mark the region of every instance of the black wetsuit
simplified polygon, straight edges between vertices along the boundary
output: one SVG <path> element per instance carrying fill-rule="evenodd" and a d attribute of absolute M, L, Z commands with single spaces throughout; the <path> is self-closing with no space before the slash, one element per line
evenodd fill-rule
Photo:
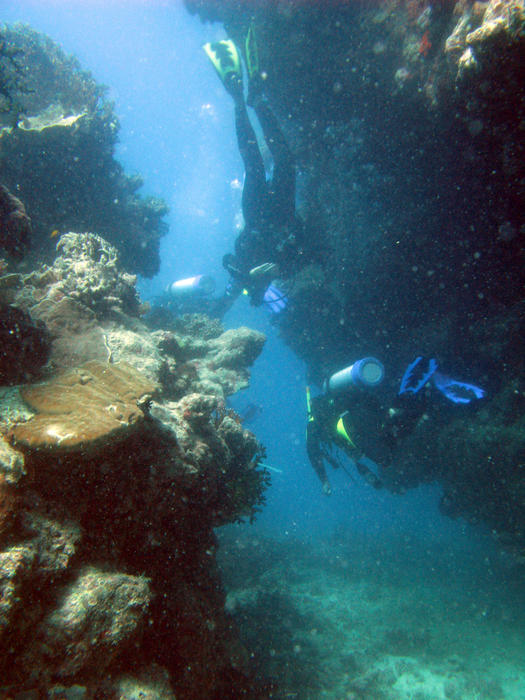
<path fill-rule="evenodd" d="M 267 181 L 264 164 L 243 98 L 235 99 L 235 115 L 237 139 L 246 174 L 242 197 L 242 205 L 245 227 L 236 240 L 233 265 L 244 274 L 258 265 L 269 262 L 277 263 L 280 275 L 286 277 L 298 267 L 298 257 L 302 249 L 304 234 L 304 223 L 297 217 L 295 209 L 296 175 L 293 157 L 275 116 L 265 98 L 259 95 L 253 104 L 274 162 L 272 181 Z"/>
<path fill-rule="evenodd" d="M 377 488 L 381 486 L 381 479 L 364 463 L 359 461 L 365 454 L 383 467 L 388 466 L 392 461 L 398 441 L 413 431 L 424 410 L 426 403 L 421 397 L 407 396 L 397 396 L 389 407 L 385 407 L 376 396 L 367 390 L 355 390 L 334 398 L 324 395 L 312 398 L 306 433 L 306 446 L 310 463 L 324 486 L 329 485 L 324 461 L 337 468 L 340 464 L 330 453 L 332 445 L 341 448 L 353 460 L 360 475 L 372 485 Z"/>

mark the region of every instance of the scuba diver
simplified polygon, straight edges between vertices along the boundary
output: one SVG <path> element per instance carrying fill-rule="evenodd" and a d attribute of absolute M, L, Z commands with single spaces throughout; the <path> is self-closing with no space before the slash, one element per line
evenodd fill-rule
<path fill-rule="evenodd" d="M 216 285 L 214 278 L 208 275 L 201 274 L 186 278 L 177 280 L 167 286 L 162 295 L 158 296 L 154 302 L 154 307 L 165 309 L 177 315 L 188 313 L 203 313 L 212 318 L 222 319 L 224 315 L 231 307 L 241 293 L 250 294 L 249 290 L 235 282 L 229 282 L 223 294 L 219 296 L 214 296 Z M 280 289 L 266 281 L 264 285 L 262 302 L 274 316 L 287 308 L 287 297 Z M 255 269 L 255 275 L 259 272 Z"/>
<path fill-rule="evenodd" d="M 295 210 L 295 191 L 296 187 L 294 159 L 273 112 L 263 92 L 264 76 L 259 69 L 259 62 L 254 30 L 250 26 L 245 43 L 246 66 L 249 80 L 247 100 L 245 101 L 240 53 L 232 40 L 225 40 L 205 44 L 204 48 L 225 88 L 234 100 L 236 131 L 239 149 L 245 168 L 245 178 L 242 196 L 242 209 L 245 225 L 235 243 L 235 254 L 225 255 L 223 265 L 231 277 L 231 284 L 227 294 L 234 299 L 245 290 L 252 304 L 258 306 L 264 302 L 270 283 L 276 278 L 289 276 L 295 269 L 303 251 L 304 225 Z M 274 162 L 272 179 L 267 181 L 263 160 L 247 110 L 247 105 L 253 107 L 262 128 L 265 140 Z"/>
<path fill-rule="evenodd" d="M 381 362 L 373 357 L 365 357 L 331 376 L 323 385 L 323 394 L 313 398 L 307 386 L 307 413 L 306 446 L 309 460 L 321 482 L 325 495 L 332 493 L 324 463 L 325 461 L 335 468 L 344 467 L 329 451 L 334 446 L 342 449 L 351 460 L 362 477 L 375 488 L 381 488 L 380 467 L 387 467 L 392 461 L 398 441 L 412 432 L 423 415 L 426 405 L 424 387 L 430 385 L 435 388 L 447 399 L 456 404 L 468 404 L 474 399 L 481 399 L 485 394 L 484 390 L 474 385 L 455 380 L 439 372 L 436 360 L 417 357 L 407 368 L 403 376 L 398 394 L 388 409 L 384 410 L 378 397 L 371 390 L 380 385 L 384 377 L 384 368 Z"/>

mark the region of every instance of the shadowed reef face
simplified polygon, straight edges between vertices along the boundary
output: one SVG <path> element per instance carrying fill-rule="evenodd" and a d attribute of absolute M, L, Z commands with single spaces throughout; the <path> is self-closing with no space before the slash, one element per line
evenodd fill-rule
<path fill-rule="evenodd" d="M 204 20 L 220 20 L 240 48 L 252 21 L 258 40 L 261 65 L 266 74 L 265 89 L 296 157 L 300 190 L 300 211 L 305 221 L 312 255 L 290 282 L 290 303 L 278 322 L 283 338 L 308 365 L 310 376 L 319 382 L 357 358 L 373 354 L 386 362 L 388 389 L 395 395 L 405 367 L 416 355 L 432 356 L 458 376 L 471 377 L 488 391 L 483 405 L 466 413 L 436 408 L 436 417 L 421 424 L 410 440 L 404 443 L 388 476 L 394 490 L 436 480 L 444 487 L 444 512 L 483 522 L 522 548 L 525 517 L 523 478 L 523 308 L 523 169 L 524 137 L 519 125 L 525 116 L 521 72 L 525 17 L 521 0 L 445 3 L 402 2 L 368 3 L 218 3 L 202 0 L 186 4 Z"/>

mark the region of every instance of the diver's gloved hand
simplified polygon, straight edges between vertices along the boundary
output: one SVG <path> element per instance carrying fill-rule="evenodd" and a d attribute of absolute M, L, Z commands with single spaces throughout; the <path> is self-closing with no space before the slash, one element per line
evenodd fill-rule
<path fill-rule="evenodd" d="M 270 280 L 279 275 L 278 267 L 275 263 L 267 262 L 250 269 L 249 273 L 250 279 L 255 280 L 265 278 Z"/>
<path fill-rule="evenodd" d="M 332 494 L 332 490 L 330 485 L 328 481 L 327 481 L 323 483 L 323 485 L 322 489 L 324 494 L 328 496 Z"/>
<path fill-rule="evenodd" d="M 273 278 L 278 275 L 278 268 L 276 264 L 268 262 L 257 266 L 251 269 L 248 274 L 246 284 L 252 305 L 259 306 L 263 303 L 265 293 Z"/>

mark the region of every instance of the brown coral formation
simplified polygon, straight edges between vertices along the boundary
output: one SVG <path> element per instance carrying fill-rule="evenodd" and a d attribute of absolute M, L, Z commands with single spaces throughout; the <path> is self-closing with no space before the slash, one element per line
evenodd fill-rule
<path fill-rule="evenodd" d="M 77 578 L 61 591 L 55 608 L 41 620 L 34 632 L 34 638 L 25 655 L 27 667 L 33 669 L 29 676 L 34 676 L 34 680 L 41 681 L 37 669 L 48 669 L 48 676 L 62 679 L 75 678 L 92 668 L 97 668 L 101 674 L 110 666 L 116 655 L 125 652 L 125 643 L 137 642 L 141 631 L 137 628 L 144 626 L 152 595 L 147 579 L 143 577 L 117 573 L 110 573 L 88 567 L 79 572 Z"/>
<path fill-rule="evenodd" d="M 57 245 L 58 255 L 52 266 L 43 265 L 28 275 L 8 275 L 8 283 L 2 288 L 0 276 L 0 297 L 31 315 L 34 321 L 44 323 L 52 338 L 49 364 L 58 371 L 93 360 L 111 364 L 124 362 L 143 372 L 153 381 L 161 380 L 165 395 L 178 399 L 190 390 L 225 397 L 248 385 L 248 368 L 263 349 L 264 335 L 246 328 L 226 332 L 219 323 L 204 316 L 188 316 L 176 323 L 170 331 L 159 330 L 152 333 L 139 318 L 139 303 L 135 288 L 135 277 L 122 271 L 117 250 L 98 235 L 87 233 L 68 233 L 63 236 Z"/>
<path fill-rule="evenodd" d="M 247 386 L 248 377 L 244 368 L 251 365 L 262 349 L 265 339 L 262 334 L 244 327 L 234 330 L 224 331 L 218 326 L 207 339 L 196 339 L 184 331 L 182 326 L 178 331 L 158 332 L 155 335 L 160 348 L 164 350 L 165 358 L 160 375 L 166 392 L 170 395 L 176 397 L 182 396 L 190 387 L 197 388 L 198 392 L 225 397 Z"/>
<path fill-rule="evenodd" d="M 463 8 L 457 24 L 445 43 L 445 52 L 457 69 L 457 78 L 462 79 L 477 72 L 490 70 L 491 65 L 499 62 L 507 50 L 520 43 L 520 35 L 525 25 L 525 7 L 522 0 L 491 0 L 487 2 L 476 2 Z"/>
<path fill-rule="evenodd" d="M 14 425 L 9 435 L 16 445 L 36 450 L 90 447 L 121 439 L 142 419 L 144 414 L 138 406 L 146 404 L 147 400 L 156 390 L 155 385 L 130 366 L 105 364 L 95 361 L 90 361 L 78 367 L 56 375 L 46 382 L 24 386 L 21 390 L 22 399 L 36 414 L 28 420 Z"/>
<path fill-rule="evenodd" d="M 229 696 L 234 688 L 251 688 L 246 654 L 225 612 L 221 585 L 216 571 L 213 527 L 255 515 L 268 478 L 258 465 L 263 452 L 260 444 L 224 406 L 224 398 L 248 381 L 247 369 L 261 350 L 265 338 L 246 329 L 224 332 L 216 323 L 197 316 L 178 323 L 173 331 L 150 331 L 138 317 L 133 279 L 121 271 L 116 250 L 95 234 L 68 234 L 61 243 L 55 264 L 11 280 L 1 291 L 7 298 L 47 324 L 52 337 L 51 356 L 41 381 L 1 390 L 0 465 L 0 675 L 7 692 L 80 686 L 87 692 L 113 696 L 121 688 L 158 687 L 181 698 Z"/>

